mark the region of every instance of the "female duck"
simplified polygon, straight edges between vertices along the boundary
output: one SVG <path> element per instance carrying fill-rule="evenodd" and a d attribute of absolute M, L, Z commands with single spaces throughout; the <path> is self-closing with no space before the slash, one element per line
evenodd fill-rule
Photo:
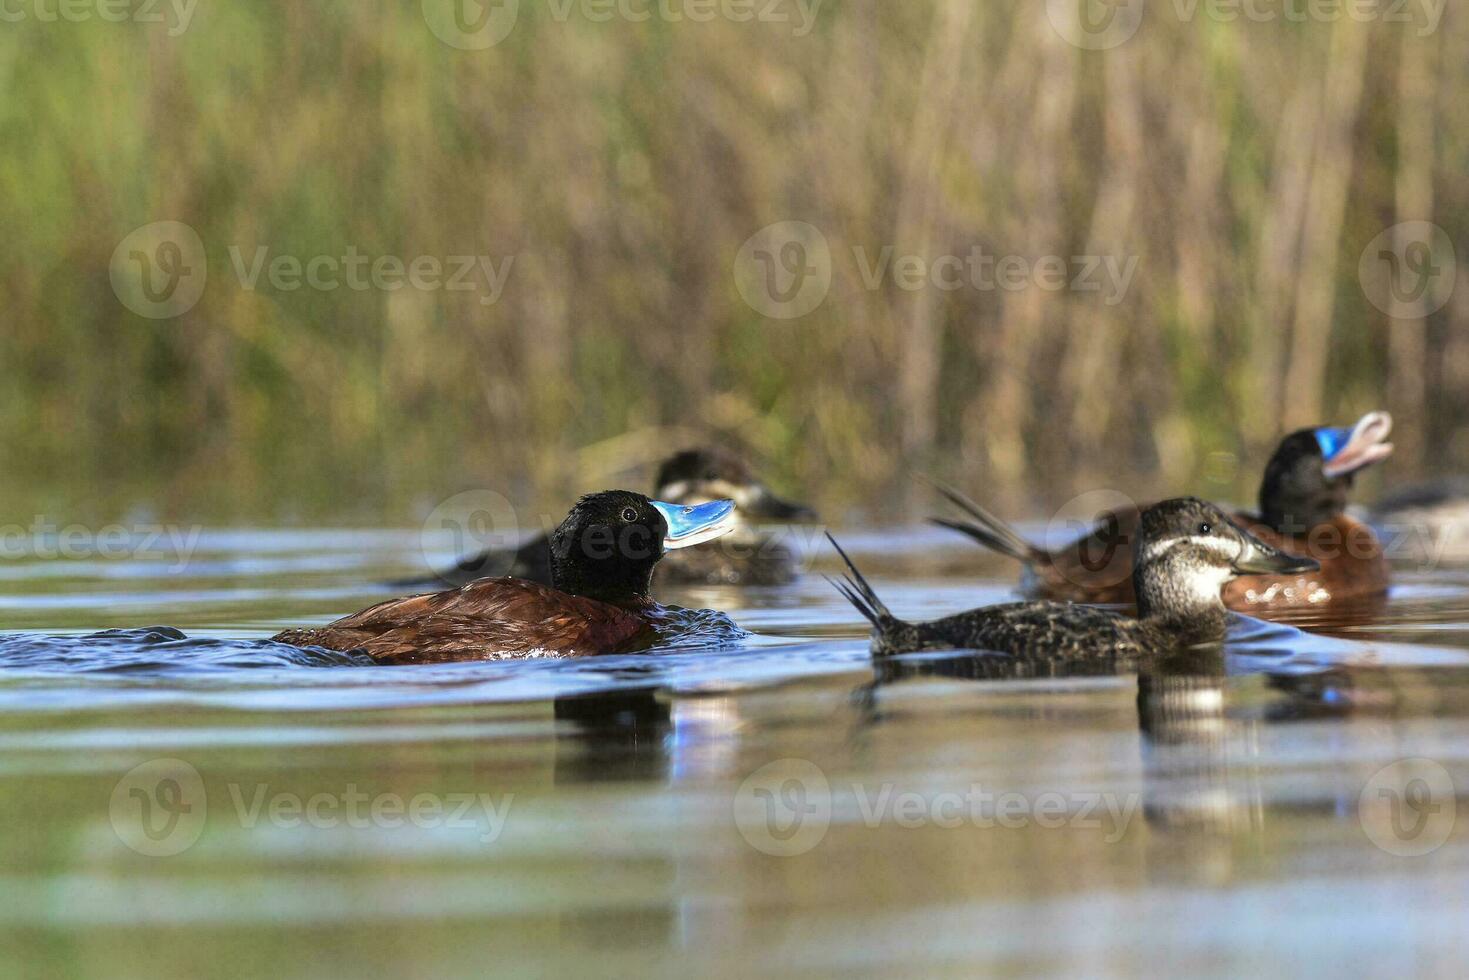
<path fill-rule="evenodd" d="M 1385 412 L 1372 412 L 1350 429 L 1323 427 L 1295 432 L 1283 440 L 1266 467 L 1259 492 L 1259 513 L 1234 515 L 1250 532 L 1277 549 L 1319 558 L 1311 573 L 1242 578 L 1229 584 L 1223 595 L 1228 608 L 1268 617 L 1274 612 L 1368 601 L 1385 595 L 1391 576 L 1380 543 L 1369 527 L 1344 513 L 1356 473 L 1390 456 L 1391 417 Z M 1132 574 L 1140 512 L 1136 507 L 1104 514 L 1097 528 L 1068 545 L 1050 552 L 1025 540 L 1008 525 L 955 490 L 939 489 L 973 520 L 934 522 L 968 535 L 985 546 L 1025 563 L 1024 590 L 1033 596 L 1091 602 L 1130 603 L 1135 599 Z"/>
<path fill-rule="evenodd" d="M 1222 641 L 1228 617 L 1219 592 L 1232 577 L 1243 574 L 1298 574 L 1316 569 L 1316 561 L 1284 554 L 1232 523 L 1218 507 L 1190 497 L 1158 503 L 1140 515 L 1138 543 L 1139 559 L 1133 573 L 1139 615 L 1136 619 L 1095 607 L 1048 601 L 1021 602 L 977 609 L 932 622 L 910 623 L 894 618 L 840 547 L 836 546 L 851 574 L 836 586 L 873 625 L 872 653 L 885 655 L 932 649 L 975 649 L 1021 656 L 1150 656 L 1168 654 L 1189 646 Z"/>
<path fill-rule="evenodd" d="M 653 500 L 629 491 L 608 491 L 583 497 L 551 536 L 549 546 L 552 586 L 511 578 L 482 578 L 456 590 L 391 600 L 320 628 L 282 631 L 274 640 L 296 646 L 363 652 L 380 662 L 395 664 L 593 655 L 643 649 L 654 640 L 663 609 L 648 597 L 653 569 L 665 553 L 711 540 L 732 529 L 735 503 L 725 500 L 686 507 Z"/>
<path fill-rule="evenodd" d="M 757 524 L 788 525 L 815 522 L 817 516 L 810 506 L 785 500 L 760 481 L 741 458 L 721 449 L 704 448 L 681 451 L 664 462 L 659 470 L 656 497 L 687 505 L 723 498 L 734 499 L 740 519 L 732 533 L 715 545 L 683 550 L 660 565 L 655 574 L 655 583 L 661 586 L 692 585 L 771 586 L 789 584 L 799 576 L 799 560 L 780 532 L 761 528 Z"/>
<path fill-rule="evenodd" d="M 658 566 L 655 579 L 659 586 L 714 584 L 743 585 L 775 585 L 791 583 L 798 575 L 798 563 L 792 551 L 778 536 L 751 526 L 746 521 L 797 523 L 813 521 L 816 515 L 809 507 L 783 499 L 761 482 L 741 459 L 721 449 L 704 448 L 679 452 L 663 463 L 656 478 L 655 499 L 687 506 L 728 498 L 737 505 L 734 533 L 719 545 L 682 550 Z M 549 537 L 540 534 L 515 550 L 488 550 L 465 559 L 431 580 L 397 583 L 405 588 L 440 584 L 461 585 L 484 576 L 503 575 L 549 584 L 553 573 Z"/>

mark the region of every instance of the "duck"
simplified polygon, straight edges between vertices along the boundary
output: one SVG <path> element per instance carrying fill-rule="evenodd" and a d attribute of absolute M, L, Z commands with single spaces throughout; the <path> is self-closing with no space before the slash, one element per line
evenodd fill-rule
<path fill-rule="evenodd" d="M 656 497 L 684 504 L 695 504 L 713 499 L 733 499 L 739 519 L 733 531 L 715 546 L 683 550 L 658 567 L 654 583 L 661 587 L 709 585 L 750 586 L 779 586 L 793 583 L 800 575 L 801 563 L 793 549 L 783 539 L 787 534 L 762 527 L 761 523 L 788 526 L 813 523 L 819 518 L 811 506 L 781 497 L 759 478 L 743 458 L 720 447 L 704 447 L 678 451 L 661 464 L 656 481 Z"/>
<path fill-rule="evenodd" d="M 1410 558 L 1421 562 L 1452 561 L 1469 561 L 1469 477 L 1453 476 L 1408 486 L 1395 490 L 1374 504 L 1369 512 L 1368 521 L 1380 535 L 1393 543 L 1389 549 L 1395 557 Z"/>
<path fill-rule="evenodd" d="M 631 491 L 613 490 L 582 496 L 549 538 L 550 584 L 509 577 L 477 579 L 456 589 L 389 600 L 321 627 L 285 630 L 272 640 L 297 647 L 364 654 L 378 663 L 394 665 L 537 658 L 566 658 L 643 650 L 661 638 L 669 611 L 649 598 L 653 571 L 665 554 L 712 540 L 733 530 L 736 504 L 727 499 L 686 506 L 655 500 Z"/>
<path fill-rule="evenodd" d="M 1231 516 L 1251 533 L 1277 550 L 1314 556 L 1318 561 L 1309 572 L 1241 577 L 1229 583 L 1223 594 L 1226 607 L 1265 618 L 1291 618 L 1306 610 L 1317 612 L 1329 607 L 1340 612 L 1384 599 L 1392 577 L 1383 547 L 1370 526 L 1347 513 L 1348 497 L 1357 474 L 1391 455 L 1392 416 L 1383 411 L 1370 412 L 1349 429 L 1323 426 L 1295 431 L 1282 440 L 1266 466 L 1259 491 L 1258 512 L 1236 512 Z M 953 488 L 935 484 L 940 493 L 967 515 L 965 520 L 933 519 L 933 523 L 962 533 L 990 549 L 1023 562 L 1022 591 L 1029 596 L 1099 603 L 1130 604 L 1136 599 L 1132 570 L 1142 509 L 1134 507 L 1103 513 L 1096 528 L 1069 544 L 1051 551 L 1031 543 L 1000 519 Z"/>
<path fill-rule="evenodd" d="M 758 521 L 796 524 L 816 521 L 813 508 L 781 497 L 760 480 L 742 458 L 718 446 L 680 450 L 660 464 L 652 498 L 680 505 L 695 505 L 717 500 L 734 500 L 738 517 L 732 531 L 719 546 L 684 549 L 660 564 L 654 574 L 657 587 L 710 585 L 773 586 L 789 584 L 797 579 L 801 567 L 793 550 L 781 540 L 781 535 L 754 525 Z M 486 575 L 506 575 L 550 585 L 552 569 L 549 537 L 539 534 L 512 551 L 493 549 L 474 554 L 431 578 L 398 582 L 393 585 L 406 588 L 462 585 Z"/>
<path fill-rule="evenodd" d="M 929 650 L 978 650 L 1024 658 L 1127 658 L 1168 656 L 1186 648 L 1223 641 L 1229 618 L 1220 590 L 1235 576 L 1255 574 L 1303 574 L 1317 569 L 1317 561 L 1281 552 L 1232 521 L 1221 508 L 1196 498 L 1177 498 L 1151 506 L 1138 517 L 1138 559 L 1132 573 L 1137 602 L 1137 617 L 1101 607 L 1051 600 L 1033 600 L 979 608 L 929 622 L 907 623 L 892 614 L 833 536 L 827 535 L 848 570 L 841 580 L 831 582 L 872 626 L 871 651 L 876 658 Z"/>

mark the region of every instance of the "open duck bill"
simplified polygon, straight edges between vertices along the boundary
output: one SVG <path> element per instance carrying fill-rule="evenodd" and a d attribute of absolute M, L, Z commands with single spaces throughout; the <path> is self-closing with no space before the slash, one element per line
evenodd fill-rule
<path fill-rule="evenodd" d="M 1240 529 L 1242 550 L 1232 563 L 1232 570 L 1239 574 L 1297 574 L 1319 571 L 1321 566 L 1315 559 L 1288 554 L 1265 543 L 1247 532 Z"/>
<path fill-rule="evenodd" d="M 1336 428 L 1323 428 L 1316 430 L 1316 437 L 1323 454 L 1323 475 L 1333 479 L 1353 474 L 1390 456 L 1394 447 L 1386 441 L 1392 430 L 1392 417 L 1386 412 L 1378 411 L 1367 414 L 1352 429 Z"/>
<path fill-rule="evenodd" d="M 652 505 L 662 514 L 668 527 L 664 542 L 665 550 L 677 550 L 713 540 L 733 530 L 735 526 L 735 503 L 731 500 L 718 500 L 691 506 L 677 505 L 659 501 L 652 501 Z"/>

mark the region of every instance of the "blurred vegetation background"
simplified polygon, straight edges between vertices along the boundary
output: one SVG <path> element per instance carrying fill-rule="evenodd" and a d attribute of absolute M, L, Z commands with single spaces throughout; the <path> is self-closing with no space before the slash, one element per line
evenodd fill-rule
<path fill-rule="evenodd" d="M 181 518 L 412 521 L 453 491 L 488 485 L 516 499 L 555 499 L 612 482 L 646 484 L 655 459 L 681 444 L 710 439 L 746 449 L 776 485 L 842 515 L 891 516 L 925 499 L 908 474 L 935 473 L 1009 509 L 1034 513 L 1088 487 L 1251 496 L 1266 455 L 1284 429 L 1390 407 L 1400 424 L 1389 481 L 1469 465 L 1469 276 L 1433 316 L 1393 320 L 1367 300 L 1357 274 L 1364 248 L 1394 222 L 1429 218 L 1469 257 L 1469 19 L 1449 8 L 1435 32 L 1385 22 L 1230 23 L 1155 1 L 1135 38 L 1110 51 L 1083 51 L 1061 39 L 1038 0 L 826 0 L 804 37 L 790 23 L 594 20 L 545 0 L 522 0 L 513 33 L 489 51 L 455 50 L 430 32 L 419 0 L 313 4 L 202 0 L 178 37 L 164 24 L 46 21 L 26 18 L 0 25 L 0 365 L 1 502 L 78 520 L 141 509 Z M 1083 291 L 868 288 L 853 247 L 919 255 L 1136 256 L 1137 272 L 1120 304 Z M 231 247 L 250 258 L 261 245 L 273 256 L 514 256 L 503 296 L 486 306 L 480 292 L 246 288 L 233 273 Z M 176 319 L 147 320 L 120 303 L 108 280 L 113 250 L 134 228 L 165 219 L 192 225 L 208 252 L 209 284 L 197 305 Z M 762 226 L 790 219 L 820 227 L 834 254 L 831 294 L 801 319 L 768 320 L 742 299 L 732 270 L 741 245 Z"/>

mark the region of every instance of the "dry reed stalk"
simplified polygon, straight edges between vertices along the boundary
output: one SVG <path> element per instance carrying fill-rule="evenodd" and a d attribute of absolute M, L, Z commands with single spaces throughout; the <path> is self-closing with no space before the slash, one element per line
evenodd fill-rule
<path fill-rule="evenodd" d="M 1120 259 L 1143 251 L 1134 245 L 1141 179 L 1148 171 L 1144 120 L 1144 93 L 1138 73 L 1145 68 L 1142 51 L 1126 45 L 1109 53 L 1103 70 L 1106 84 L 1103 114 L 1105 153 L 1097 198 L 1091 213 L 1084 254 Z M 1114 447 L 1117 443 L 1108 437 L 1125 379 L 1123 349 L 1126 326 L 1120 321 L 1119 308 L 1096 304 L 1072 304 L 1072 323 L 1059 373 L 1063 391 L 1072 399 L 1069 427 L 1070 443 L 1079 454 L 1088 483 L 1108 475 L 1095 467 L 1113 453 L 1092 454 L 1087 447 Z M 1160 270 L 1145 270 L 1139 275 L 1158 275 Z"/>
<path fill-rule="evenodd" d="M 1311 163 L 1319 125 L 1315 88 L 1301 64 L 1293 93 L 1286 100 L 1274 134 L 1275 144 L 1267 205 L 1262 215 L 1255 264 L 1257 311 L 1248 344 L 1251 366 L 1243 415 L 1252 454 L 1268 451 L 1267 442 L 1276 438 L 1284 405 L 1283 388 L 1286 345 L 1294 298 L 1294 290 L 1311 184 Z"/>
<path fill-rule="evenodd" d="M 1397 84 L 1397 171 L 1395 187 L 1396 222 L 1429 220 L 1434 213 L 1435 121 L 1436 84 L 1439 37 L 1419 38 L 1413 31 L 1403 30 Z M 1427 323 L 1419 311 L 1395 299 L 1388 329 L 1388 402 L 1398 423 L 1393 437 L 1400 464 L 1415 469 L 1423 463 L 1424 427 L 1427 423 Z M 1396 241 L 1397 254 L 1406 254 L 1408 242 Z"/>
<path fill-rule="evenodd" d="M 1359 112 L 1364 85 L 1366 56 L 1371 28 L 1343 19 L 1334 27 L 1321 100 L 1322 123 L 1316 143 L 1303 244 L 1302 267 L 1297 284 L 1295 312 L 1285 386 L 1284 424 L 1286 428 L 1318 424 L 1323 419 L 1327 361 L 1331 345 L 1341 233 L 1356 151 L 1353 133 Z"/>
<path fill-rule="evenodd" d="M 945 0 L 935 15 L 925 55 L 913 125 L 907 143 L 910 150 L 902 166 L 903 179 L 894 238 L 899 254 L 924 256 L 931 263 L 936 251 L 936 231 L 942 195 L 942 165 L 948 149 L 956 98 L 964 86 L 964 60 L 973 5 L 967 0 Z M 898 399 L 903 411 L 900 446 L 907 460 L 928 461 L 937 432 L 942 326 L 935 289 L 923 288 L 901 297 L 893 319 L 903 340 L 898 347 Z"/>

